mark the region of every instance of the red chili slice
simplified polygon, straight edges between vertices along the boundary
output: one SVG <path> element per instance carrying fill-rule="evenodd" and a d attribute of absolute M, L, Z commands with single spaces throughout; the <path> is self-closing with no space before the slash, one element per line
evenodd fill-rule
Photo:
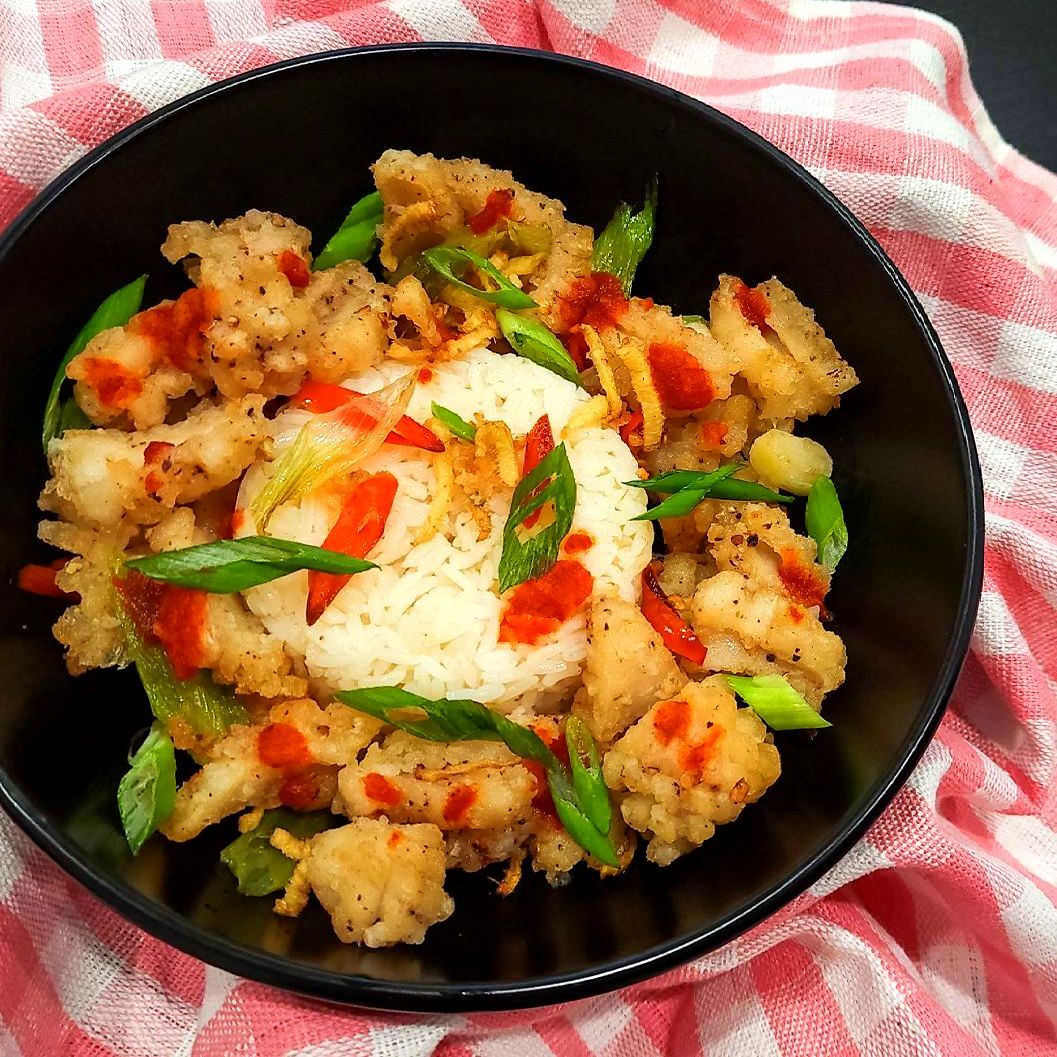
<path fill-rule="evenodd" d="M 665 646 L 672 652 L 687 659 L 696 664 L 702 664 L 708 652 L 691 627 L 680 616 L 661 587 L 652 568 L 648 567 L 642 572 L 642 612 L 655 631 L 660 635 Z"/>
<path fill-rule="evenodd" d="M 323 544 L 324 548 L 362 559 L 366 556 L 382 536 L 397 489 L 397 480 L 391 473 L 383 472 L 365 477 L 354 485 L 345 499 L 341 513 Z M 309 625 L 314 624 L 351 577 L 347 575 L 310 571 L 306 609 L 306 618 Z"/>
<path fill-rule="evenodd" d="M 17 582 L 19 588 L 29 593 L 69 601 L 76 601 L 79 596 L 64 591 L 56 584 L 56 575 L 67 563 L 70 559 L 57 559 L 48 566 L 32 563 L 25 565 L 19 570 Z"/>
<path fill-rule="evenodd" d="M 308 380 L 304 383 L 299 391 L 291 398 L 289 406 L 306 410 L 319 414 L 330 412 L 356 398 L 365 396 L 336 384 Z M 445 446 L 433 432 L 405 414 L 396 424 L 385 440 L 389 443 L 414 447 L 433 452 L 442 452 Z"/>
<path fill-rule="evenodd" d="M 551 426 L 548 415 L 544 414 L 534 425 L 526 437 L 526 443 L 522 473 L 523 477 L 538 466 L 541 461 L 555 448 Z M 537 522 L 542 513 L 542 506 L 523 521 L 523 525 L 526 530 L 532 528 Z"/>
<path fill-rule="evenodd" d="M 626 445 L 630 448 L 638 448 L 642 446 L 643 432 L 642 434 L 643 418 L 642 410 L 636 410 L 630 414 L 628 421 L 619 427 L 619 434 Z"/>

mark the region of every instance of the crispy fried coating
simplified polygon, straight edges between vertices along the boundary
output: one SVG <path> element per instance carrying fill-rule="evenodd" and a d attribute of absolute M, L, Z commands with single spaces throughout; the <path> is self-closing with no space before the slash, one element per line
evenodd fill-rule
<path fill-rule="evenodd" d="M 338 938 L 347 943 L 360 943 L 373 948 L 401 943 L 420 944 L 428 927 L 451 916 L 455 904 L 444 891 L 445 847 L 441 831 L 431 824 L 395 825 L 383 819 L 358 818 L 339 828 L 328 830 L 312 838 L 311 851 L 304 861 L 307 884 L 330 916 Z"/>
<path fill-rule="evenodd" d="M 180 423 L 129 433 L 117 429 L 71 430 L 51 442 L 48 453 L 51 474 L 40 499 L 40 507 L 67 520 L 103 530 L 125 530 L 134 526 L 158 523 L 178 504 L 190 503 L 237 479 L 255 459 L 267 435 L 262 396 L 250 395 L 219 405 L 204 400 Z"/>
<path fill-rule="evenodd" d="M 699 584 L 692 603 L 692 625 L 708 652 L 707 665 L 718 671 L 747 674 L 781 674 L 817 709 L 824 695 L 842 684 L 847 657 L 840 637 L 825 629 L 813 611 L 791 601 L 786 594 L 763 585 L 756 588 L 746 574 L 728 570 L 720 572 Z"/>
<path fill-rule="evenodd" d="M 609 743 L 638 719 L 657 701 L 676 693 L 686 681 L 672 655 L 642 614 L 638 606 L 611 593 L 593 598 L 588 615 L 588 649 L 583 673 L 584 685 L 574 701 L 573 713 L 580 716 L 599 742 Z"/>
<path fill-rule="evenodd" d="M 319 272 L 308 272 L 309 231 L 278 214 L 253 210 L 217 225 L 196 220 L 172 225 L 161 251 L 171 263 L 183 260 L 195 287 L 176 300 L 139 313 L 126 326 L 102 332 L 70 365 L 67 376 L 75 380 L 77 400 L 95 424 L 150 429 L 165 421 L 172 402 L 188 393 L 206 394 L 215 387 L 225 399 L 236 400 L 251 392 L 263 397 L 293 394 L 308 373 L 323 381 L 336 380 L 381 361 L 388 343 L 390 288 L 376 281 L 359 262 L 347 262 Z"/>
<path fill-rule="evenodd" d="M 191 840 L 206 827 L 246 808 L 271 808 L 279 805 L 280 789 L 292 772 L 290 767 L 272 766 L 262 761 L 260 748 L 262 732 L 272 725 L 283 724 L 301 736 L 308 758 L 296 764 L 304 772 L 308 771 L 323 786 L 329 785 L 331 797 L 337 767 L 351 760 L 374 737 L 379 724 L 336 703 L 323 708 L 310 698 L 278 703 L 270 709 L 265 722 L 252 726 L 236 725 L 209 749 L 203 766 L 178 789 L 173 813 L 161 828 L 166 836 L 175 841 Z"/>
<path fill-rule="evenodd" d="M 710 324 L 712 332 L 736 363 L 760 409 L 761 418 L 773 421 L 792 419 L 804 420 L 813 414 L 825 413 L 838 405 L 840 396 L 859 382 L 854 370 L 842 358 L 815 318 L 813 311 L 802 305 L 790 289 L 773 277 L 749 291 L 738 277 L 722 275 L 710 303 Z"/>
<path fill-rule="evenodd" d="M 713 836 L 716 826 L 736 819 L 746 804 L 757 801 L 776 780 L 780 771 L 779 755 L 760 719 L 750 709 L 738 709 L 734 697 L 720 677 L 711 677 L 700 683 L 690 682 L 677 697 L 657 703 L 604 755 L 603 770 L 607 784 L 620 798 L 620 811 L 627 825 L 648 838 L 647 857 L 663 866 Z"/>
<path fill-rule="evenodd" d="M 351 817 L 385 814 L 390 819 L 402 822 L 429 822 L 445 830 L 468 829 L 483 830 L 520 823 L 530 818 L 536 786 L 534 777 L 508 749 L 500 743 L 475 741 L 442 743 L 427 742 L 399 731 L 390 734 L 383 744 L 371 746 L 360 762 L 348 765 L 339 776 L 339 792 L 344 813 Z"/>

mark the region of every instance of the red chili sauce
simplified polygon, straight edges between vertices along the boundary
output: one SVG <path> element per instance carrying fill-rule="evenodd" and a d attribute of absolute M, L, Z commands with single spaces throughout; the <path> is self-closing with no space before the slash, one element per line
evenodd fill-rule
<path fill-rule="evenodd" d="M 573 532 L 568 535 L 563 543 L 563 550 L 568 554 L 573 555 L 585 552 L 593 546 L 594 541 L 590 534 L 583 532 Z"/>
<path fill-rule="evenodd" d="M 176 301 L 153 308 L 138 314 L 128 324 L 128 331 L 148 337 L 155 345 L 157 359 L 167 362 L 182 370 L 189 370 L 201 361 L 204 346 L 203 336 L 213 322 L 217 308 L 216 294 L 210 289 L 193 288 L 184 292 Z"/>
<path fill-rule="evenodd" d="M 466 825 L 468 812 L 478 798 L 477 789 L 471 785 L 458 785 L 447 794 L 443 808 L 443 819 L 454 826 Z"/>
<path fill-rule="evenodd" d="M 708 449 L 719 449 L 726 441 L 729 431 L 728 423 L 720 421 L 705 421 L 700 428 L 700 435 L 702 446 Z"/>
<path fill-rule="evenodd" d="M 674 741 L 686 742 L 691 720 L 691 707 L 688 701 L 676 699 L 664 702 L 658 706 L 653 718 L 653 725 L 658 741 L 666 747 Z M 678 762 L 685 772 L 697 775 L 701 774 L 711 757 L 715 744 L 722 735 L 722 728 L 710 725 L 701 741 L 687 743 L 679 748 Z"/>
<path fill-rule="evenodd" d="M 204 591 L 165 584 L 151 579 L 131 570 L 123 579 L 115 578 L 114 583 L 139 634 L 145 641 L 158 643 L 163 647 L 175 676 L 180 679 L 192 678 L 203 665 L 205 654 L 205 639 L 208 623 L 208 596 Z"/>
<path fill-rule="evenodd" d="M 389 807 L 399 804 L 403 798 L 401 791 L 393 782 L 383 775 L 377 772 L 370 772 L 361 779 L 361 783 L 366 796 L 377 803 Z"/>
<path fill-rule="evenodd" d="M 763 333 L 772 330 L 766 322 L 770 313 L 770 302 L 766 295 L 757 288 L 750 288 L 743 281 L 737 280 L 735 284 L 734 298 L 743 317 L 751 324 Z"/>
<path fill-rule="evenodd" d="M 536 579 L 527 581 L 515 587 L 508 601 L 501 620 L 499 641 L 509 643 L 534 644 L 555 631 L 578 610 L 591 593 L 594 577 L 576 560 L 559 560 L 545 573 Z"/>
<path fill-rule="evenodd" d="M 563 331 L 567 332 L 581 324 L 586 324 L 600 330 L 617 325 L 627 313 L 629 302 L 618 279 L 611 274 L 603 272 L 592 272 L 573 281 L 566 293 L 557 298 L 558 315 Z"/>
<path fill-rule="evenodd" d="M 83 365 L 85 383 L 93 390 L 100 403 L 106 407 L 114 409 L 124 408 L 142 393 L 143 383 L 141 379 L 117 361 L 106 358 L 93 356 L 84 360 Z"/>
<path fill-rule="evenodd" d="M 295 726 L 280 722 L 270 724 L 260 731 L 257 742 L 258 755 L 262 763 L 267 766 L 280 769 L 303 768 L 313 763 L 314 759 L 304 735 Z"/>
<path fill-rule="evenodd" d="M 148 470 L 144 481 L 146 490 L 152 494 L 156 494 L 161 488 L 164 483 L 163 473 L 169 468 L 168 460 L 171 452 L 176 448 L 172 442 L 158 441 L 150 441 L 144 451 L 144 465 Z"/>
<path fill-rule="evenodd" d="M 715 398 L 716 392 L 709 373 L 683 345 L 670 342 L 650 342 L 647 354 L 653 381 L 663 404 L 669 409 L 679 411 L 688 411 L 705 407 Z"/>
<path fill-rule="evenodd" d="M 684 738 L 689 728 L 690 716 L 690 707 L 687 701 L 679 699 L 673 699 L 659 704 L 653 717 L 653 726 L 658 739 L 662 745 L 667 746 L 672 740 Z"/>
<path fill-rule="evenodd" d="M 796 549 L 788 548 L 781 551 L 778 574 L 789 596 L 795 601 L 808 608 L 823 605 L 826 589 L 825 581 L 816 570 L 803 561 Z"/>
<path fill-rule="evenodd" d="M 303 290 L 309 284 L 311 276 L 307 263 L 303 257 L 289 249 L 284 249 L 277 256 L 277 263 L 279 271 L 286 277 L 292 287 Z"/>
<path fill-rule="evenodd" d="M 508 218 L 512 215 L 515 192 L 512 188 L 492 190 L 488 195 L 485 204 L 482 209 L 468 218 L 467 225 L 474 234 L 481 235 L 493 228 L 501 219 Z"/>

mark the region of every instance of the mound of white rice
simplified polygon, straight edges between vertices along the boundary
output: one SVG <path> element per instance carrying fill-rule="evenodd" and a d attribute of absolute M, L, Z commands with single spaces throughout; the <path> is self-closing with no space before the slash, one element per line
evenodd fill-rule
<path fill-rule="evenodd" d="M 423 545 L 412 542 L 427 516 L 435 484 L 432 456 L 409 447 L 386 445 L 363 465 L 366 471 L 391 471 L 400 484 L 383 537 L 369 557 L 381 567 L 353 577 L 312 628 L 305 623 L 307 573 L 294 574 L 247 592 L 249 607 L 303 659 L 310 675 L 333 689 L 395 684 L 430 698 L 467 697 L 511 710 L 516 706 L 538 711 L 558 704 L 575 689 L 587 648 L 582 612 L 538 645 L 510 645 L 497 641 L 503 604 L 497 594 L 496 576 L 510 495 L 504 491 L 491 501 L 492 531 L 482 542 L 470 514 L 457 502 L 443 530 Z M 595 592 L 611 585 L 629 600 L 636 597 L 639 574 L 651 558 L 652 530 L 648 523 L 629 521 L 646 508 L 644 492 L 621 485 L 637 473 L 635 458 L 614 430 L 595 427 L 579 430 L 565 442 L 578 487 L 573 530 L 590 533 L 595 545 L 578 557 L 595 578 Z M 589 398 L 581 389 L 525 359 L 481 350 L 460 361 L 434 366 L 432 380 L 417 386 L 407 412 L 419 421 L 428 421 L 433 400 L 472 421 L 475 413 L 506 422 L 515 437 L 525 435 L 542 414 L 548 413 L 557 442 L 573 409 Z M 334 515 L 318 500 L 280 506 L 267 526 L 270 535 L 322 545 Z M 408 369 L 394 363 L 348 378 L 347 387 L 372 393 Z M 277 450 L 288 444 L 309 415 L 292 410 L 276 417 L 275 428 Z M 264 465 L 249 474 L 240 503 L 247 504 L 269 471 Z"/>

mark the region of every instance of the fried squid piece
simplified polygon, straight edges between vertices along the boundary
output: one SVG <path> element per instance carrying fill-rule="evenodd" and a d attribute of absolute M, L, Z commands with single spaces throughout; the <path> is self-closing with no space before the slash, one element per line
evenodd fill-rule
<path fill-rule="evenodd" d="M 74 555 L 56 575 L 56 585 L 62 590 L 78 596 L 77 601 L 66 608 L 53 627 L 54 636 L 66 649 L 65 658 L 68 671 L 75 676 L 94 668 L 111 667 L 125 662 L 125 636 L 116 612 L 112 580 L 121 549 L 126 541 L 113 535 L 59 521 L 42 521 L 37 532 L 42 540 Z"/>
<path fill-rule="evenodd" d="M 380 361 L 388 344 L 389 288 L 377 282 L 361 264 L 351 261 L 314 274 L 308 266 L 309 231 L 280 215 L 253 210 L 219 225 L 196 221 L 172 225 L 161 251 L 172 264 L 183 259 L 194 286 L 175 301 L 166 301 L 133 317 L 126 326 L 100 333 L 68 367 L 78 402 L 95 424 L 148 429 L 165 421 L 171 401 L 192 391 L 202 395 L 216 389 L 230 401 L 252 392 L 266 397 L 293 394 L 308 372 L 323 380 L 337 380 Z"/>
<path fill-rule="evenodd" d="M 117 429 L 69 430 L 51 442 L 48 453 L 51 476 L 41 496 L 40 507 L 69 520 L 109 531 L 160 522 L 175 505 L 191 502 L 235 480 L 255 459 L 268 430 L 263 414 L 264 397 L 249 394 L 238 401 L 217 406 L 205 400 L 181 422 L 174 425 L 158 425 L 147 431 L 127 433 Z"/>
<path fill-rule="evenodd" d="M 824 695 L 842 684 L 846 662 L 846 650 L 840 638 L 823 627 L 814 611 L 790 600 L 789 596 L 764 584 L 757 587 L 747 574 L 727 570 L 700 582 L 694 597 L 691 610 L 693 628 L 708 651 L 707 664 L 715 670 L 753 675 L 774 673 L 783 675 L 814 707 L 819 708 Z"/>
<path fill-rule="evenodd" d="M 637 720 L 657 701 L 675 694 L 687 682 L 672 655 L 636 605 L 613 594 L 606 594 L 593 599 L 587 620 L 588 648 L 583 674 L 584 686 L 574 701 L 573 712 L 582 718 L 597 741 L 607 744 Z"/>
<path fill-rule="evenodd" d="M 844 361 L 815 318 L 813 311 L 801 304 L 792 291 L 774 278 L 751 288 L 734 276 L 722 275 L 710 303 L 710 324 L 713 334 L 735 359 L 763 418 L 775 422 L 792 419 L 804 420 L 813 414 L 825 413 L 838 405 L 840 396 L 859 382 L 854 370 Z"/>
<path fill-rule="evenodd" d="M 391 734 L 383 744 L 371 746 L 360 762 L 347 765 L 339 776 L 340 807 L 348 817 L 382 815 L 399 822 L 429 822 L 445 830 L 471 829 L 484 830 L 521 823 L 532 817 L 532 800 L 537 788 L 534 776 L 502 743 L 472 741 L 444 743 L 427 742 L 399 731 Z"/>
<path fill-rule="evenodd" d="M 541 306 L 547 304 L 570 277 L 588 270 L 593 244 L 592 229 L 566 221 L 563 203 L 527 189 L 507 171 L 498 170 L 472 159 L 445 160 L 401 150 L 386 150 L 372 168 L 384 206 L 380 260 L 390 273 L 424 249 L 456 237 L 486 258 L 501 253 L 500 265 L 519 280 Z"/>
<path fill-rule="evenodd" d="M 329 830 L 312 837 L 307 855 L 296 869 L 331 918 L 335 932 L 341 941 L 376 948 L 400 943 L 421 944 L 428 927 L 449 917 L 455 905 L 443 888 L 447 859 L 441 830 L 431 824 L 395 825 L 383 819 L 358 818 L 339 828 Z"/>
<path fill-rule="evenodd" d="M 365 370 L 382 361 L 389 343 L 390 303 L 392 292 L 388 286 L 377 281 L 363 264 L 357 261 L 348 261 L 312 274 L 304 293 L 313 314 L 313 326 L 302 336 L 308 374 L 315 380 L 338 383 L 354 373 Z"/>
<path fill-rule="evenodd" d="M 336 703 L 324 709 L 308 698 L 273 705 L 263 725 L 233 727 L 209 749 L 204 765 L 178 789 L 173 813 L 161 828 L 174 841 L 187 841 L 222 818 L 248 808 L 273 808 L 283 803 L 304 811 L 327 806 L 333 797 L 338 766 L 352 759 L 376 734 L 379 724 Z"/>
<path fill-rule="evenodd" d="M 735 820 L 747 804 L 757 801 L 780 775 L 780 759 L 762 721 L 749 709 L 740 709 L 721 677 L 712 677 L 700 683 L 689 682 L 679 696 L 658 703 L 604 754 L 603 771 L 607 784 L 620 798 L 620 811 L 626 823 L 648 839 L 647 858 L 664 866 L 711 837 L 717 825 Z"/>
<path fill-rule="evenodd" d="M 201 666 L 209 670 L 217 683 L 233 686 L 237 693 L 264 697 L 297 696 L 307 693 L 308 687 L 306 679 L 295 671 L 295 665 L 281 638 L 268 632 L 257 616 L 250 612 L 239 595 L 210 594 L 207 599 L 207 619 L 203 633 Z"/>
<path fill-rule="evenodd" d="M 785 593 L 794 602 L 807 608 L 820 607 L 830 584 L 830 571 L 815 562 L 817 547 L 813 540 L 794 532 L 785 511 L 773 505 L 751 502 L 724 505 L 713 519 L 707 533 L 709 548 L 718 570 L 729 570 L 747 575 L 754 589 L 764 588 Z"/>
<path fill-rule="evenodd" d="M 389 293 L 359 262 L 347 262 L 314 274 L 308 270 L 309 231 L 280 215 L 252 210 L 217 227 L 197 221 L 172 226 L 162 252 L 172 263 L 188 257 L 188 276 L 215 301 L 215 322 L 206 330 L 202 362 L 223 395 L 231 399 L 249 391 L 272 395 L 290 395 L 308 372 L 324 380 L 337 380 L 380 361 L 385 351 Z"/>

